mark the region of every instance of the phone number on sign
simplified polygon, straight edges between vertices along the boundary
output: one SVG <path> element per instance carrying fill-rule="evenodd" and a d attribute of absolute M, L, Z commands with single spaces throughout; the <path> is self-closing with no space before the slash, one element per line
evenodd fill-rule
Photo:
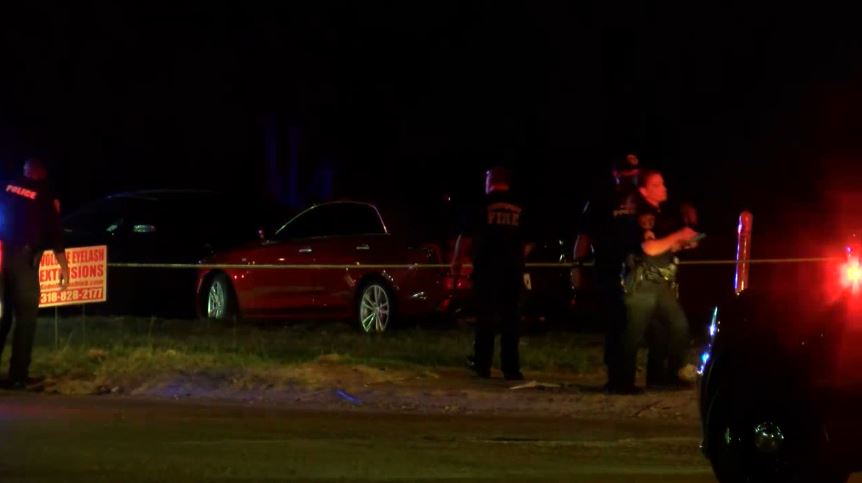
<path fill-rule="evenodd" d="M 103 289 L 99 288 L 97 289 L 82 289 L 57 292 L 42 293 L 40 297 L 40 304 L 49 304 L 61 302 L 68 302 L 92 300 L 102 298 L 103 293 Z"/>

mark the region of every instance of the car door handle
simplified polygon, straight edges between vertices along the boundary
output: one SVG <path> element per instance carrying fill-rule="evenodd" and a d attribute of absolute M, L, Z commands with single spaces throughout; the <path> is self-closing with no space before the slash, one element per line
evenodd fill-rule
<path fill-rule="evenodd" d="M 312 253 L 312 249 L 309 247 L 305 247 L 298 250 L 299 253 L 304 254 Z"/>
<path fill-rule="evenodd" d="M 370 250 L 370 246 L 367 244 L 363 244 L 355 247 L 357 251 L 358 250 L 366 251 Z"/>

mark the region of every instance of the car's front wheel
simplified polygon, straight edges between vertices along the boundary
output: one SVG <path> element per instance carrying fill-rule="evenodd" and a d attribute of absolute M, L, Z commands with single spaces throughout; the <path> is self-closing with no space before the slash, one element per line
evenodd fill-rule
<path fill-rule="evenodd" d="M 228 278 L 225 274 L 220 273 L 214 276 L 209 283 L 206 294 L 205 303 L 205 316 L 210 319 L 219 320 L 230 320 L 234 318 L 238 315 L 237 304 L 232 287 Z"/>
<path fill-rule="evenodd" d="M 390 328 L 394 314 L 394 301 L 392 293 L 388 287 L 381 282 L 377 281 L 372 281 L 363 285 L 359 293 L 358 300 L 357 315 L 359 324 L 362 330 L 366 333 L 381 333 L 386 331 Z"/>

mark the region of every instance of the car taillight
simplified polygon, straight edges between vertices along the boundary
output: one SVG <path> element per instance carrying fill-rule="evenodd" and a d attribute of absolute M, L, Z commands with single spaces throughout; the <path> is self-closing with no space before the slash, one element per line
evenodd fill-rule
<path fill-rule="evenodd" d="M 855 234 L 851 238 L 847 240 L 844 249 L 846 260 L 840 267 L 840 276 L 842 288 L 851 290 L 853 293 L 857 293 L 862 285 L 862 265 L 860 265 L 860 253 L 862 253 L 862 246 Z"/>
<path fill-rule="evenodd" d="M 842 265 L 841 270 L 842 285 L 846 288 L 850 289 L 854 292 L 857 292 L 862 282 L 862 265 L 860 265 L 858 256 L 850 256 L 847 261 Z"/>
<path fill-rule="evenodd" d="M 460 277 L 456 278 L 452 276 L 448 276 L 445 280 L 444 285 L 445 290 L 459 290 L 464 288 L 464 278 Z"/>
<path fill-rule="evenodd" d="M 461 273 L 459 277 L 455 277 L 451 274 L 446 276 L 444 280 L 444 290 L 467 290 L 472 288 L 472 281 L 469 274 Z"/>

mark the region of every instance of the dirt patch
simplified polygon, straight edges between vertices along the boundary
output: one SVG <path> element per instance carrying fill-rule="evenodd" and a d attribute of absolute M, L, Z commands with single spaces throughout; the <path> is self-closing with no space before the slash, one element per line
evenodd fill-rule
<path fill-rule="evenodd" d="M 49 390 L 62 393 L 116 395 L 178 399 L 204 399 L 243 402 L 247 404 L 319 410 L 389 412 L 432 414 L 528 415 L 585 418 L 696 420 L 698 415 L 695 390 L 651 391 L 639 396 L 610 396 L 602 392 L 604 373 L 577 375 L 561 373 L 526 373 L 526 381 L 509 382 L 500 378 L 478 379 L 465 369 L 444 368 L 435 370 L 415 369 L 389 369 L 347 364 L 338 355 L 326 355 L 316 361 L 245 373 L 240 370 L 227 374 L 205 373 L 171 373 L 146 381 L 136 381 L 133 385 L 84 383 L 72 381 L 59 381 L 49 386 Z"/>
<path fill-rule="evenodd" d="M 417 378 L 398 385 L 381 385 L 359 393 L 368 403 L 393 410 L 424 411 L 475 414 L 527 414 L 584 418 L 597 417 L 692 420 L 697 418 L 696 392 L 692 389 L 677 391 L 650 391 L 640 396 L 611 396 L 603 392 L 604 375 L 600 373 L 580 376 L 548 373 L 526 374 L 528 380 L 510 383 L 501 378 L 485 380 L 472 377 L 465 371 L 449 369 L 437 372 L 434 378 Z"/>

